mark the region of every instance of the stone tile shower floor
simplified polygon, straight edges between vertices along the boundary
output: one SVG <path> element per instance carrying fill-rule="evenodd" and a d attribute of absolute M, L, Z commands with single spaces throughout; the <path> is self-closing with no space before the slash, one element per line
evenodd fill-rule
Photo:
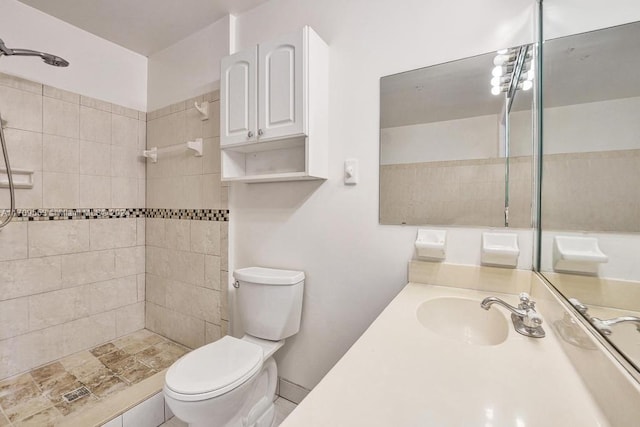
<path fill-rule="evenodd" d="M 53 426 L 82 411 L 90 408 L 167 368 L 176 360 L 190 350 L 148 330 L 141 330 L 86 351 L 82 351 L 26 373 L 0 381 L 0 426 Z M 77 399 L 67 395 L 75 390 Z"/>

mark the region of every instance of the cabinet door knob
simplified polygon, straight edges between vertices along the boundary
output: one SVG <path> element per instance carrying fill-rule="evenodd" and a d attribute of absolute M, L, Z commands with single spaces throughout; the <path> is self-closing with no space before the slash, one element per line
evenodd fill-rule
<path fill-rule="evenodd" d="M 262 129 L 258 129 L 258 134 L 259 136 L 263 135 L 263 131 Z"/>
<path fill-rule="evenodd" d="M 248 134 L 248 138 L 254 137 L 252 136 L 254 135 L 252 131 L 249 131 Z"/>

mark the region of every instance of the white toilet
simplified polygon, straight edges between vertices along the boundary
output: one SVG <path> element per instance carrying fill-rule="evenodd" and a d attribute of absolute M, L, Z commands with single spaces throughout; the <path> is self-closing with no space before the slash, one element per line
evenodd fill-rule
<path fill-rule="evenodd" d="M 273 403 L 277 379 L 277 366 L 272 356 L 284 343 L 284 339 L 297 333 L 300 325 L 304 279 L 304 273 L 299 271 L 280 270 L 256 267 L 251 267 L 234 271 L 237 305 L 246 333 L 241 339 L 228 336 L 190 352 L 175 362 L 167 372 L 163 390 L 167 404 L 176 417 L 194 427 L 269 427 L 273 425 L 275 412 Z"/>

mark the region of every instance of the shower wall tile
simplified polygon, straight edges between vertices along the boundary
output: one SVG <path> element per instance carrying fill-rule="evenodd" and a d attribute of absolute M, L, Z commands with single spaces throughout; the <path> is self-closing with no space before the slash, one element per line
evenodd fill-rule
<path fill-rule="evenodd" d="M 138 150 L 138 124 L 139 122 L 136 114 L 136 118 L 127 117 L 118 115 L 113 115 L 112 128 L 112 144 L 130 149 Z"/>
<path fill-rule="evenodd" d="M 221 176 L 218 172 L 214 174 L 207 174 L 203 175 L 203 197 L 202 204 L 204 209 L 223 209 L 222 197 L 221 195 L 223 187 L 221 180 Z"/>
<path fill-rule="evenodd" d="M 44 84 L 43 89 L 43 94 L 45 97 L 49 97 L 75 104 L 80 104 L 80 95 L 75 93 L 64 90 L 50 86 Z"/>
<path fill-rule="evenodd" d="M 62 287 L 61 264 L 60 257 L 47 257 L 43 258 L 34 258 L 23 260 L 0 262 L 0 299 L 4 300 L 52 291 Z"/>
<path fill-rule="evenodd" d="M 97 143 L 81 140 L 79 143 L 79 173 L 85 175 L 93 175 L 111 177 L 111 161 L 110 157 L 111 149 L 110 144 Z"/>
<path fill-rule="evenodd" d="M 30 369 L 55 359 L 64 353 L 63 326 L 57 326 L 38 331 L 21 335 L 0 341 L 0 378 L 5 378 Z"/>
<path fill-rule="evenodd" d="M 96 109 L 107 112 L 112 112 L 112 104 L 108 102 L 85 96 L 81 95 L 80 98 L 80 105 L 91 108 Z"/>
<path fill-rule="evenodd" d="M 167 306 L 166 300 L 167 286 L 169 280 L 153 274 L 147 272 L 145 282 L 146 286 L 145 293 L 145 297 L 146 301 L 151 302 L 157 305 L 165 307 Z"/>
<path fill-rule="evenodd" d="M 79 138 L 79 104 L 64 101 L 52 98 L 43 97 L 43 133 L 47 134 L 73 138 Z"/>
<path fill-rule="evenodd" d="M 5 127 L 9 129 L 17 129 L 38 132 L 42 132 L 43 126 L 43 100 L 42 96 L 32 92 L 15 89 L 4 86 L 0 86 L 0 110 L 2 113 L 2 118 L 5 123 Z"/>
<path fill-rule="evenodd" d="M 39 257 L 74 253 L 85 252 L 89 250 L 89 221 L 43 221 L 41 222 L 29 222 L 29 257 Z"/>
<path fill-rule="evenodd" d="M 223 325 L 222 314 L 226 309 L 226 292 L 221 291 L 222 267 L 223 238 L 221 230 L 224 222 L 190 220 L 175 218 L 169 219 L 147 218 L 145 222 L 146 240 L 146 327 L 190 347 L 196 347 L 220 338 L 227 331 Z M 146 163 L 146 208 L 219 209 L 223 203 L 221 194 L 219 140 L 219 93 L 202 95 L 147 113 L 147 147 L 163 147 L 180 143 L 197 138 L 203 138 L 203 157 L 197 157 L 185 150 L 160 155 L 157 163 Z M 193 102 L 210 102 L 210 119 L 202 122 Z"/>
<path fill-rule="evenodd" d="M 118 277 L 141 274 L 145 272 L 145 250 L 144 246 L 135 246 L 135 247 L 116 249 L 115 252 L 115 270 Z"/>
<path fill-rule="evenodd" d="M 111 195 L 112 197 L 112 180 L 108 177 L 102 176 L 80 175 L 79 178 L 79 208 L 91 208 L 97 206 L 112 206 Z M 127 205 L 131 207 L 135 205 Z"/>
<path fill-rule="evenodd" d="M 220 325 L 220 315 L 219 308 L 220 292 L 215 290 L 197 286 L 193 286 L 189 284 L 174 280 L 167 289 L 166 300 L 168 309 L 181 313 L 189 313 L 192 317 L 216 324 Z"/>
<path fill-rule="evenodd" d="M 75 208 L 79 207 L 79 174 L 65 173 L 43 172 L 43 205 L 58 208 Z"/>
<path fill-rule="evenodd" d="M 145 317 L 145 324 L 146 328 L 177 342 L 191 348 L 196 348 L 205 344 L 205 321 L 157 305 L 147 301 Z"/>
<path fill-rule="evenodd" d="M 215 137 L 213 138 L 205 138 L 203 141 L 203 173 L 208 174 L 212 174 L 214 173 L 219 174 L 221 171 L 220 142 L 220 137 Z"/>
<path fill-rule="evenodd" d="M 80 109 L 80 123 L 79 138 L 88 141 L 110 144 L 112 136 L 112 113 L 103 110 L 81 106 Z"/>
<path fill-rule="evenodd" d="M 220 136 L 220 120 L 215 120 L 210 119 L 206 121 L 205 120 L 204 125 L 203 133 L 205 138 L 212 138 Z M 210 101 L 210 118 L 216 118 L 220 116 L 220 104 L 219 100 L 215 102 Z"/>
<path fill-rule="evenodd" d="M 140 185 L 140 181 L 145 182 L 136 178 L 116 177 L 111 178 L 111 199 L 112 207 L 116 208 L 137 207 L 144 207 L 144 203 L 141 202 L 139 198 Z"/>
<path fill-rule="evenodd" d="M 29 310 L 32 314 L 29 317 L 29 330 L 33 331 L 43 329 L 47 327 L 62 324 L 89 314 L 88 308 L 80 304 L 81 299 L 85 293 L 81 289 L 73 288 L 69 288 L 41 294 L 38 294 L 28 297 L 29 305 Z"/>
<path fill-rule="evenodd" d="M 220 255 L 220 231 L 221 223 L 216 221 L 195 221 L 191 223 L 190 232 L 190 249 L 192 252 L 201 253 L 212 255 Z"/>
<path fill-rule="evenodd" d="M 229 314 L 229 284 L 230 286 L 229 277 L 229 273 L 226 271 L 221 271 L 221 294 L 220 311 L 221 319 L 227 321 L 230 319 Z M 224 321 L 220 323 L 224 328 L 225 324 Z"/>
<path fill-rule="evenodd" d="M 116 310 L 116 336 L 122 336 L 145 328 L 145 302 L 140 302 L 122 307 Z"/>
<path fill-rule="evenodd" d="M 0 302 L 0 340 L 26 333 L 29 329 L 29 323 L 28 298 L 19 298 Z"/>
<path fill-rule="evenodd" d="M 221 289 L 220 277 L 221 270 L 221 266 L 220 257 L 211 255 L 205 255 L 205 275 L 204 286 L 208 288 L 219 290 Z"/>
<path fill-rule="evenodd" d="M 137 235 L 136 237 L 138 246 L 144 246 L 146 243 L 146 218 L 137 218 L 136 221 L 136 231 Z"/>
<path fill-rule="evenodd" d="M 138 163 L 142 161 L 138 159 L 138 154 L 137 149 L 133 149 L 125 147 L 115 146 L 112 145 L 111 150 L 111 176 L 116 177 L 121 177 L 138 178 Z"/>
<path fill-rule="evenodd" d="M 117 337 L 116 330 L 116 315 L 115 311 L 111 311 L 93 316 L 83 318 L 61 325 L 63 346 L 62 354 L 68 355 L 82 350 L 90 348 L 114 339 Z M 57 327 L 45 329 L 45 331 L 56 328 L 61 328 L 58 325 Z"/>
<path fill-rule="evenodd" d="M 139 115 L 138 111 L 136 110 L 121 106 L 120 105 L 112 104 L 112 112 L 117 115 L 129 117 L 129 118 L 138 119 Z"/>
<path fill-rule="evenodd" d="M 42 171 L 47 172 L 73 173 L 78 174 L 79 170 L 79 141 L 75 139 L 44 134 L 43 137 L 43 151 L 42 155 L 43 161 Z"/>
<path fill-rule="evenodd" d="M 165 231 L 165 242 L 166 247 L 183 251 L 189 251 L 191 247 L 191 232 L 192 226 L 191 221 L 187 221 L 176 219 L 164 219 Z M 194 221 L 198 223 L 207 223 L 211 221 Z"/>
<path fill-rule="evenodd" d="M 105 219 L 14 222 L 0 233 L 0 362 L 0 378 L 22 372 L 65 355 L 103 343 L 125 333 L 144 327 L 145 285 L 145 218 L 115 218 Z M 99 100 L 0 73 L 0 106 L 6 125 L 5 131 L 13 168 L 34 170 L 34 188 L 16 190 L 17 208 L 127 208 L 144 207 L 146 192 L 146 164 L 138 159 L 141 149 L 146 146 L 146 114 Z M 8 208 L 8 190 L 0 188 L 0 208 Z M 112 147 L 117 152 L 112 163 Z"/>
<path fill-rule="evenodd" d="M 94 219 L 87 221 L 80 221 L 90 223 L 90 242 L 91 250 L 98 250 L 114 248 L 119 248 L 136 246 L 137 237 L 136 236 L 137 231 L 135 218 L 120 218 L 118 219 Z"/>
<path fill-rule="evenodd" d="M 28 257 L 27 223 L 14 222 L 5 226 L 0 233 L 0 261 L 24 259 Z"/>
<path fill-rule="evenodd" d="M 116 267 L 115 254 L 114 250 L 105 250 L 107 251 L 86 252 L 78 254 L 60 256 L 62 280 L 63 287 L 74 287 L 80 285 L 111 279 L 116 277 Z"/>
<path fill-rule="evenodd" d="M 10 164 L 13 169 L 24 169 L 36 171 L 43 171 L 43 158 L 42 154 L 43 148 L 43 135 L 38 132 L 24 131 L 16 129 L 4 129 L 8 152 L 10 153 Z M 2 160 L 3 167 L 4 169 L 4 163 Z"/>
<path fill-rule="evenodd" d="M 4 86 L 21 90 L 31 92 L 38 95 L 42 95 L 43 91 L 43 85 L 39 83 L 34 82 L 14 76 L 8 75 L 9 74 L 0 73 L 0 86 Z"/>

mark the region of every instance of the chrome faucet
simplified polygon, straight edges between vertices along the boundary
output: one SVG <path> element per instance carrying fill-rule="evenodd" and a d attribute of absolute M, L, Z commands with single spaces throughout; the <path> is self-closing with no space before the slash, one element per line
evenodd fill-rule
<path fill-rule="evenodd" d="M 630 322 L 635 323 L 636 329 L 640 333 L 640 317 L 634 316 L 622 316 L 606 320 L 602 320 L 596 317 L 591 317 L 590 319 L 594 326 L 598 329 L 605 335 L 611 335 L 612 331 L 610 327 L 618 324 Z"/>
<path fill-rule="evenodd" d="M 511 316 L 514 327 L 517 332 L 528 337 L 541 338 L 545 336 L 545 332 L 541 325 L 543 322 L 541 316 L 535 311 L 535 302 L 531 300 L 527 293 L 520 293 L 520 304 L 516 307 L 512 306 L 499 298 L 492 296 L 485 298 L 481 303 L 481 307 L 486 310 L 489 310 L 493 304 L 497 304 L 503 307 L 512 313 Z"/>
<path fill-rule="evenodd" d="M 604 335 L 611 335 L 612 331 L 611 326 L 617 325 L 617 324 L 630 322 L 635 324 L 637 332 L 640 332 L 640 317 L 636 316 L 624 316 L 616 317 L 611 319 L 603 320 L 596 317 L 592 317 L 588 312 L 588 307 L 575 298 L 570 298 L 569 302 L 588 320 Z"/>

